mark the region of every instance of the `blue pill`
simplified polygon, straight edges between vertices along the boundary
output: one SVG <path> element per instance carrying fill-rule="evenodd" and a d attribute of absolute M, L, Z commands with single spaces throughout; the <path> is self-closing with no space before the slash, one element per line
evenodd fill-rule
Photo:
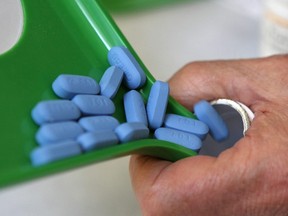
<path fill-rule="evenodd" d="M 129 123 L 124 123 L 120 125 L 115 129 L 115 133 L 116 133 L 120 141 L 123 143 L 131 141 L 140 139 L 144 139 L 148 137 L 149 135 L 149 129 L 142 123 L 136 122 L 133 122 Z"/>
<path fill-rule="evenodd" d="M 73 75 L 72 75 L 63 74 L 58 76 L 54 82 L 53 81 L 52 87 L 56 95 L 60 97 L 61 98 L 70 99 L 76 95 L 79 94 L 98 94 L 100 91 L 100 87 L 98 83 L 92 78 L 87 76 Z"/>
<path fill-rule="evenodd" d="M 124 73 L 122 70 L 114 66 L 111 66 L 106 70 L 99 83 L 101 88 L 101 95 L 103 95 L 109 98 L 114 98 L 114 97 L 118 91 L 123 79 Z"/>
<path fill-rule="evenodd" d="M 162 126 L 164 119 L 167 107 L 168 100 L 169 96 L 169 87 L 168 83 L 160 81 L 156 81 L 151 88 L 147 104 L 147 115 L 149 124 L 149 128 L 156 129 Z"/>
<path fill-rule="evenodd" d="M 113 102 L 107 97 L 99 95 L 77 95 L 72 99 L 72 103 L 73 102 L 76 104 L 83 114 L 88 115 L 110 115 L 114 113 L 115 111 L 115 107 Z"/>
<path fill-rule="evenodd" d="M 30 155 L 30 158 L 34 166 L 38 166 L 50 163 L 59 160 L 74 156 L 81 154 L 81 148 L 79 144 L 75 141 L 72 141 L 68 140 L 70 141 L 65 141 L 57 143 L 53 145 L 49 145 L 41 147 L 39 147 L 33 150 Z"/>
<path fill-rule="evenodd" d="M 116 145 L 119 141 L 114 131 L 104 131 L 100 132 L 89 132 L 82 135 L 78 137 L 77 141 L 79 142 L 81 146 L 84 151 L 91 151 L 97 149 L 99 149 Z"/>
<path fill-rule="evenodd" d="M 79 120 L 79 124 L 87 131 L 91 132 L 104 131 L 114 131 L 114 130 L 118 125 L 119 127 L 119 121 L 115 118 L 111 116 L 93 116 L 89 117 L 84 117 Z"/>
<path fill-rule="evenodd" d="M 47 145 L 55 143 L 60 141 L 74 139 L 78 136 L 84 132 L 84 131 L 80 125 L 76 122 L 70 121 L 66 121 L 68 122 L 61 122 L 55 123 L 45 124 L 41 126 L 36 134 L 36 141 L 37 141 L 39 145 Z"/>
<path fill-rule="evenodd" d="M 158 128 L 155 132 L 155 138 L 159 139 L 160 140 L 171 142 L 185 147 L 190 149 L 194 151 L 198 151 L 202 146 L 202 142 L 200 138 L 193 134 L 177 130 L 169 128 Z"/>
<path fill-rule="evenodd" d="M 209 130 L 208 126 L 204 123 L 198 120 L 174 114 L 168 114 L 165 116 L 164 125 L 166 127 L 171 128 L 194 134 L 194 135 L 198 136 L 201 140 L 205 139 L 206 135 L 208 134 Z"/>
<path fill-rule="evenodd" d="M 120 68 L 124 73 L 124 84 L 130 89 L 136 89 L 141 87 L 145 84 L 146 80 L 146 76 L 143 70 L 139 64 L 134 57 L 126 47 L 119 46 L 119 47 L 112 47 L 108 53 L 108 60 L 111 65 Z"/>
<path fill-rule="evenodd" d="M 68 100 L 51 100 L 49 101 L 44 101 L 40 102 L 33 108 L 32 113 L 32 117 L 35 122 L 36 123 L 40 125 L 46 123 L 56 122 L 60 121 L 75 120 L 79 118 L 81 114 L 80 110 L 78 108 L 75 104 Z"/>
<path fill-rule="evenodd" d="M 209 102 L 202 100 L 201 101 L 195 104 L 194 107 L 194 112 L 198 119 L 208 125 L 209 129 L 209 132 L 213 138 L 217 141 L 222 141 L 228 138 L 229 133 L 228 128 L 226 124 L 222 118 Z"/>
<path fill-rule="evenodd" d="M 148 126 L 147 117 L 145 106 L 143 99 L 140 93 L 134 90 L 131 90 L 124 95 L 124 106 L 126 117 L 127 122 L 140 122 L 147 126 Z"/>

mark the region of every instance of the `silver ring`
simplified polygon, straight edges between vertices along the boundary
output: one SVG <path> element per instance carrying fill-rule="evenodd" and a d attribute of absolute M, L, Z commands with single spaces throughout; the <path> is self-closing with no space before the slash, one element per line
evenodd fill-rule
<path fill-rule="evenodd" d="M 223 105 L 227 105 L 231 107 L 237 111 L 240 115 L 243 123 L 243 135 L 245 136 L 246 131 L 247 131 L 250 126 L 252 121 L 254 118 L 254 114 L 247 106 L 240 102 L 238 102 L 228 99 L 218 99 L 211 102 L 210 101 L 211 105 L 216 105 L 218 104 Z"/>

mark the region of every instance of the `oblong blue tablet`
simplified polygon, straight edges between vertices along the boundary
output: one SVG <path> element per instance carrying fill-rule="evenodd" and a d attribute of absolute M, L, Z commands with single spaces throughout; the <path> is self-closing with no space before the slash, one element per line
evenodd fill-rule
<path fill-rule="evenodd" d="M 53 145 L 46 145 L 48 146 L 39 147 L 33 150 L 30 155 L 30 158 L 34 166 L 38 166 L 46 164 L 59 160 L 78 155 L 82 153 L 80 145 L 75 141 L 64 141 L 62 142 L 56 143 Z"/>
<path fill-rule="evenodd" d="M 79 120 L 79 124 L 87 131 L 91 132 L 110 131 L 114 131 L 114 130 L 118 125 L 119 127 L 119 121 L 115 118 L 111 116 L 93 116 L 89 117 L 84 117 Z"/>
<path fill-rule="evenodd" d="M 194 112 L 198 119 L 208 125 L 209 129 L 209 132 L 213 138 L 217 141 L 222 141 L 228 138 L 229 133 L 228 128 L 226 124 L 219 114 L 217 112 L 210 103 L 204 100 L 200 101 L 194 105 Z"/>
<path fill-rule="evenodd" d="M 167 107 L 168 100 L 169 96 L 169 87 L 168 83 L 160 81 L 156 81 L 151 88 L 147 104 L 147 115 L 150 129 L 156 129 L 162 126 L 164 119 Z"/>
<path fill-rule="evenodd" d="M 149 129 L 142 123 L 136 122 L 133 122 L 129 123 L 124 123 L 120 125 L 115 129 L 115 133 L 116 133 L 120 141 L 123 143 L 131 141 L 140 139 L 144 139 L 148 137 L 149 135 Z"/>
<path fill-rule="evenodd" d="M 100 91 L 100 87 L 98 83 L 92 78 L 87 76 L 75 75 L 61 74 L 63 75 L 59 75 L 53 83 L 52 85 L 52 89 L 53 89 L 55 94 L 61 98 L 70 99 L 76 95 L 79 94 L 98 94 Z"/>
<path fill-rule="evenodd" d="M 56 122 L 60 121 L 75 120 L 79 118 L 81 114 L 81 113 L 78 107 L 72 102 L 68 100 L 51 100 L 49 101 L 44 101 L 40 102 L 33 108 L 32 113 L 32 117 L 35 122 L 36 123 L 40 125 L 46 123 Z"/>
<path fill-rule="evenodd" d="M 84 131 L 80 125 L 76 122 L 72 121 L 68 121 L 66 122 L 61 122 L 46 124 L 42 125 L 37 132 L 35 138 L 39 145 L 47 145 L 52 144 L 59 141 L 75 139 L 78 136 L 84 132 Z"/>
<path fill-rule="evenodd" d="M 106 70 L 99 83 L 101 88 L 101 95 L 103 95 L 109 98 L 114 98 L 114 97 L 118 91 L 123 79 L 124 73 L 122 70 L 117 67 L 113 66 L 111 66 Z"/>
<path fill-rule="evenodd" d="M 119 47 L 112 47 L 108 53 L 108 60 L 110 64 L 110 65 L 115 66 L 121 69 L 124 73 L 124 84 L 130 89 L 137 89 L 141 87 L 145 84 L 146 80 L 146 76 L 143 70 L 140 66 L 139 64 L 134 57 L 127 48 L 122 46 L 117 46 Z"/>
<path fill-rule="evenodd" d="M 143 99 L 141 95 L 138 91 L 134 90 L 131 90 L 125 94 L 123 99 L 124 101 L 124 106 L 126 118 L 127 122 L 140 122 L 147 126 L 148 126 L 147 116 L 146 111 L 145 105 Z"/>
<path fill-rule="evenodd" d="M 194 135 L 198 136 L 201 140 L 205 139 L 206 135 L 208 134 L 209 130 L 208 126 L 204 123 L 198 120 L 182 116 L 174 114 L 168 114 L 165 116 L 164 125 L 166 127 L 171 128 L 194 134 Z"/>
<path fill-rule="evenodd" d="M 157 139 L 171 142 L 185 147 L 190 149 L 194 151 L 199 151 L 199 150 L 202 146 L 202 142 L 200 138 L 193 134 L 177 130 L 169 128 L 158 128 L 155 132 L 154 134 Z"/>
<path fill-rule="evenodd" d="M 97 149 L 99 149 L 112 146 L 118 144 L 119 140 L 114 131 L 103 131 L 101 132 L 89 132 L 79 136 L 77 140 L 81 146 L 84 151 L 91 151 Z"/>
<path fill-rule="evenodd" d="M 72 103 L 73 101 L 81 111 L 83 114 L 90 115 L 110 115 L 114 113 L 115 111 L 115 107 L 113 102 L 107 97 L 99 95 L 77 95 L 72 99 Z"/>

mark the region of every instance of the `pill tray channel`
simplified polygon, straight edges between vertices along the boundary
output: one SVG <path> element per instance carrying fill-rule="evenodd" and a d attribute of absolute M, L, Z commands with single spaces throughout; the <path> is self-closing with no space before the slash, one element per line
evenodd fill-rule
<path fill-rule="evenodd" d="M 41 0 L 37 1 L 21 0 L 24 12 L 24 28 L 19 42 L 9 51 L 0 55 L 1 109 L 2 116 L 1 120 L 0 169 L 0 188 L 9 185 L 88 164 L 95 162 L 114 158 L 135 153 L 151 155 L 173 161 L 196 154 L 190 150 L 174 144 L 153 139 L 149 139 L 132 142 L 66 159 L 40 167 L 33 167 L 30 161 L 29 154 L 37 145 L 34 137 L 38 127 L 31 119 L 31 110 L 38 101 L 58 99 L 52 91 L 51 85 L 58 75 L 64 74 L 87 75 L 99 81 L 105 71 L 109 66 L 107 59 L 108 50 L 115 46 L 125 46 L 130 50 L 144 70 L 148 80 L 140 92 L 146 101 L 151 87 L 155 80 L 141 61 L 125 38 L 121 33 L 111 18 L 95 0 Z M 127 89 L 122 86 L 113 100 L 117 109 L 114 115 L 120 122 L 125 122 L 125 117 L 122 98 Z M 180 105 L 170 97 L 168 105 L 167 112 L 194 118 L 193 114 Z"/>

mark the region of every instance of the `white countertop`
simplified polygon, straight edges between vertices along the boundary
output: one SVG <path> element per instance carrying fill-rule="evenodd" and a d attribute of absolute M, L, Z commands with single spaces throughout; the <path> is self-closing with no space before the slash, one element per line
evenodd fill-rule
<path fill-rule="evenodd" d="M 204 1 L 188 2 L 153 10 L 130 14 L 113 16 L 117 23 L 145 64 L 151 72 L 157 79 L 166 80 L 176 71 L 188 62 L 198 60 L 258 57 L 259 29 L 259 23 L 256 15 L 247 10 L 237 11 L 238 7 L 232 6 L 238 1 L 228 0 L 208 0 Z M 141 215 L 139 208 L 132 191 L 129 178 L 128 165 L 129 157 L 123 158 L 92 165 L 20 185 L 0 191 L 0 202 L 1 216 L 51 216 L 62 216 L 66 215 L 73 216 L 88 216 L 93 215 L 110 216 L 115 215 L 120 216 Z M 15 22 L 18 16 L 13 11 L 16 0 L 0 0 L 0 52 L 7 48 L 17 36 L 19 21 Z M 14 30 L 7 25 L 3 20 L 7 20 L 12 25 L 16 26 Z"/>

